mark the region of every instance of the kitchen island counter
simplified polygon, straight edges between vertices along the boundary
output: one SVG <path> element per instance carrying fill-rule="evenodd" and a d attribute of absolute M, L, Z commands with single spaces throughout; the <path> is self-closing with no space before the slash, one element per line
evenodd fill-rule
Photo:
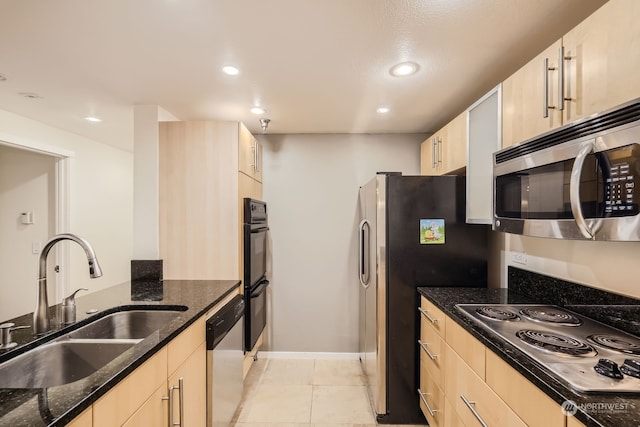
<path fill-rule="evenodd" d="M 179 310 L 177 316 L 159 330 L 146 338 L 91 375 L 71 383 L 53 387 L 36 389 L 0 389 L 0 426 L 64 426 L 116 385 L 227 296 L 237 291 L 240 284 L 239 280 L 167 280 L 163 282 L 127 282 L 77 298 L 77 322 L 72 326 L 54 331 L 45 337 L 34 340 L 31 329 L 16 330 L 13 339 L 18 343 L 18 347 L 0 352 L 0 361 L 4 361 L 67 333 L 71 330 L 105 314 L 121 310 L 174 308 Z M 32 326 L 31 314 L 10 320 L 16 324 Z M 60 310 L 57 305 L 51 308 L 52 326 L 59 323 L 56 314 Z"/>
<path fill-rule="evenodd" d="M 578 407 L 575 417 L 587 426 L 640 426 L 640 394 L 624 394 L 618 393 L 610 394 L 581 394 L 574 391 L 515 347 L 496 335 L 485 330 L 462 314 L 455 306 L 459 304 L 557 304 L 575 311 L 580 311 L 581 301 L 576 300 L 550 301 L 547 294 L 542 299 L 505 289 L 467 288 L 425 288 L 418 288 L 418 292 L 482 343 L 539 388 L 552 399 L 560 405 L 568 401 L 575 402 Z M 621 303 L 627 303 L 630 301 L 615 301 Z M 602 306 L 605 311 L 607 306 Z M 610 307 L 615 311 L 615 306 Z"/>

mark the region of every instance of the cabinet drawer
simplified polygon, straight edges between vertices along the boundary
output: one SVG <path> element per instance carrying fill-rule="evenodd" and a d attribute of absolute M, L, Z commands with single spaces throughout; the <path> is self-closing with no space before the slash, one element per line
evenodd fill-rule
<path fill-rule="evenodd" d="M 565 418 L 559 405 L 504 361 L 491 351 L 486 351 L 486 382 L 527 424 L 532 426 L 543 425 L 550 427 L 563 427 Z"/>
<path fill-rule="evenodd" d="M 468 365 L 484 382 L 485 376 L 485 346 L 479 341 L 467 332 L 451 318 L 446 317 L 446 342 Z"/>
<path fill-rule="evenodd" d="M 420 310 L 422 322 L 423 324 L 425 322 L 431 325 L 438 333 L 442 338 L 445 338 L 445 314 L 432 303 L 422 296 L 421 299 L 421 305 Z"/>
<path fill-rule="evenodd" d="M 171 375 L 205 340 L 205 318 L 203 315 L 184 331 L 168 344 L 168 374 Z"/>
<path fill-rule="evenodd" d="M 466 427 L 456 412 L 453 406 L 450 402 L 448 397 L 445 394 L 445 402 L 444 400 L 445 408 L 445 413 L 444 418 L 446 421 L 446 427 Z"/>
<path fill-rule="evenodd" d="M 425 366 L 421 364 L 420 373 L 420 388 L 418 392 L 420 393 L 420 407 L 430 426 L 435 427 L 444 426 L 444 419 L 445 415 L 444 408 L 444 393 L 436 383 L 432 375 L 427 371 Z"/>
<path fill-rule="evenodd" d="M 436 383 L 442 388 L 444 384 L 443 353 L 444 342 L 432 327 L 423 323 L 421 329 L 421 335 L 419 343 L 420 364 L 425 367 Z"/>
<path fill-rule="evenodd" d="M 463 360 L 452 348 L 446 345 L 445 350 L 446 389 L 447 396 L 455 411 L 466 426 L 476 426 L 480 417 L 488 426 L 515 427 L 526 427 L 526 425 L 509 407 Z"/>

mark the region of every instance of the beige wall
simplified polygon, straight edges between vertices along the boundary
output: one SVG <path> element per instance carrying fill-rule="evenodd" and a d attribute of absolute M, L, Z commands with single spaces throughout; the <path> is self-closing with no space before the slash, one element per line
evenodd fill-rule
<path fill-rule="evenodd" d="M 36 278 L 39 254 L 33 254 L 32 245 L 45 242 L 55 229 L 55 161 L 54 157 L 0 145 L 0 296 L 0 319 L 6 320 L 34 310 L 36 298 Z M 21 212 L 33 212 L 33 224 L 23 224 L 21 220 Z M 55 275 L 48 283 L 51 289 L 55 289 Z"/>
<path fill-rule="evenodd" d="M 69 231 L 86 238 L 94 246 L 104 274 L 100 279 L 90 279 L 85 254 L 78 245 L 70 245 L 71 268 L 70 275 L 70 288 L 86 287 L 93 291 L 129 280 L 132 253 L 133 215 L 133 154 L 128 152 L 55 128 L 9 112 L 0 110 L 0 133 L 4 139 L 26 141 L 50 146 L 75 153 L 70 162 L 70 224 Z M 33 269 L 34 282 L 21 286 L 36 286 L 37 271 Z M 0 260 L 0 268 L 15 268 Z M 35 304 L 35 297 L 31 304 L 29 311 L 33 311 Z M 59 302 L 50 296 L 50 304 Z"/>
<path fill-rule="evenodd" d="M 495 233 L 497 244 L 492 255 L 501 261 L 502 285 L 506 284 L 506 270 L 509 265 L 570 281 L 624 295 L 640 298 L 640 242 L 599 242 L 547 239 L 499 233 Z M 524 254 L 526 260 L 525 266 L 513 261 L 513 254 Z"/>
<path fill-rule="evenodd" d="M 358 285 L 356 265 L 358 188 L 372 178 L 377 171 L 400 171 L 408 175 L 419 173 L 419 144 L 425 137 L 421 135 L 269 135 L 258 137 L 264 145 L 264 199 L 268 203 L 272 253 L 271 280 L 271 332 L 267 349 L 273 351 L 329 352 L 358 352 Z"/>

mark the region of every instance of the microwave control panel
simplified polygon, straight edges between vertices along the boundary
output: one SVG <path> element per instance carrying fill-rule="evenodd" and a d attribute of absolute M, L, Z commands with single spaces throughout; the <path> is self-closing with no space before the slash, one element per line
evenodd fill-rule
<path fill-rule="evenodd" d="M 635 187 L 640 177 L 637 170 L 638 159 L 633 156 L 638 154 L 636 149 L 614 149 L 607 153 L 608 163 L 609 164 L 608 171 L 604 176 L 604 205 L 605 215 L 609 217 L 628 216 L 632 216 L 638 214 L 638 192 Z M 624 156 L 620 156 L 621 152 L 626 152 Z"/>

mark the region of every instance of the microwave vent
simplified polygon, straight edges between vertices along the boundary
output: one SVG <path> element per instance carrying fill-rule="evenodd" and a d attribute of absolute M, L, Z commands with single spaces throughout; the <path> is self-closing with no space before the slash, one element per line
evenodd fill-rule
<path fill-rule="evenodd" d="M 557 130 L 499 152 L 495 154 L 495 163 L 498 164 L 573 140 L 601 132 L 640 120 L 640 98 L 620 108 L 599 114 L 578 122 L 561 127 Z"/>

